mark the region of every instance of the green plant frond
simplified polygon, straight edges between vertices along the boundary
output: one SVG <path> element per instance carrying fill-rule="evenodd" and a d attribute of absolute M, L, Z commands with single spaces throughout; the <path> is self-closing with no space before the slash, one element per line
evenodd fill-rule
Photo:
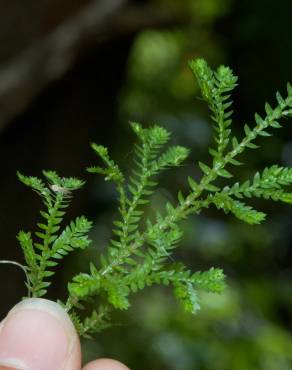
<path fill-rule="evenodd" d="M 197 272 L 193 274 L 183 266 L 176 268 L 176 264 L 172 264 L 168 266 L 160 266 L 161 270 L 157 270 L 153 267 L 157 265 L 153 262 L 153 258 L 149 257 L 148 261 L 136 268 L 119 281 L 119 290 L 125 292 L 117 297 L 126 305 L 124 306 L 118 307 L 115 301 L 115 308 L 125 309 L 128 302 L 128 296 L 130 292 L 136 293 L 138 291 L 155 284 L 159 284 L 167 286 L 172 285 L 174 289 L 174 294 L 182 304 L 184 308 L 187 312 L 196 313 L 199 308 L 198 291 L 204 291 L 214 293 L 220 293 L 224 290 L 225 284 L 225 277 L 221 269 L 212 268 L 208 271 L 202 272 Z M 115 289 L 114 296 L 119 292 Z"/>
<path fill-rule="evenodd" d="M 77 248 L 83 249 L 89 245 L 89 241 L 87 234 L 93 224 L 84 217 L 79 217 L 62 231 L 59 233 L 65 213 L 64 209 L 68 206 L 71 200 L 71 192 L 78 189 L 83 186 L 84 182 L 75 178 L 62 178 L 53 171 L 44 171 L 43 173 L 47 181 L 47 185 L 41 180 L 35 177 L 28 177 L 18 173 L 18 178 L 26 185 L 38 193 L 43 201 L 46 210 L 40 212 L 44 221 L 37 224 L 39 231 L 35 232 L 36 239 L 34 241 L 30 232 L 20 231 L 17 237 L 23 251 L 30 282 L 29 290 L 29 294 L 34 297 L 42 297 L 50 284 L 47 279 L 55 273 L 51 269 L 58 265 L 57 261 L 62 258 L 70 252 Z"/>
<path fill-rule="evenodd" d="M 129 245 L 140 237 L 139 229 L 139 224 L 144 211 L 142 209 L 149 202 L 149 198 L 153 192 L 157 183 L 152 178 L 161 172 L 161 171 L 171 167 L 179 166 L 188 156 L 189 150 L 180 146 L 174 146 L 169 148 L 161 154 L 159 154 L 162 148 L 166 145 L 170 138 L 170 133 L 165 129 L 157 125 L 152 126 L 148 128 L 143 128 L 139 123 L 131 123 L 132 128 L 138 137 L 139 142 L 135 147 L 135 157 L 134 161 L 136 165 L 130 177 L 127 185 L 130 195 L 126 200 L 126 204 L 120 201 L 120 209 L 121 219 L 113 222 L 115 226 L 113 233 L 119 238 L 111 240 L 106 261 L 112 261 L 120 257 L 119 249 L 121 251 L 129 249 Z"/>
<path fill-rule="evenodd" d="M 235 76 L 230 68 L 222 65 L 214 72 L 203 59 L 197 59 L 197 60 L 190 62 L 190 67 L 195 75 L 201 90 L 202 96 L 207 103 L 212 113 L 212 119 L 214 122 L 215 140 L 217 145 L 217 149 L 212 149 L 211 154 L 214 158 L 214 163 L 222 159 L 223 153 L 229 144 L 231 131 L 230 126 L 232 122 L 231 116 L 233 111 L 229 109 L 233 103 L 230 99 L 230 93 L 237 85 L 237 76 Z"/>
<path fill-rule="evenodd" d="M 224 187 L 223 192 L 229 195 L 233 195 L 239 198 L 248 197 L 246 198 L 257 197 L 267 199 L 271 199 L 275 201 L 281 201 L 291 203 L 292 196 L 291 192 L 285 190 L 285 187 L 292 185 L 292 168 L 281 167 L 277 165 L 272 166 L 264 169 L 262 173 L 257 172 L 254 176 L 252 181 L 248 180 L 241 184 L 236 183 L 230 187 Z"/>
<path fill-rule="evenodd" d="M 233 163 L 229 160 L 233 160 L 236 156 L 240 154 L 246 149 L 257 149 L 258 147 L 254 142 L 258 136 L 272 136 L 267 130 L 271 128 L 281 128 L 282 126 L 278 121 L 290 114 L 287 113 L 291 104 L 292 96 L 291 86 L 288 83 L 287 88 L 287 95 L 285 99 L 277 91 L 276 97 L 278 104 L 274 109 L 267 102 L 265 105 L 265 112 L 266 114 L 264 118 L 257 113 L 255 113 L 255 124 L 251 129 L 246 123 L 244 126 L 245 137 L 239 142 L 234 136 L 232 142 L 233 150 L 227 154 L 225 159 L 225 163 Z"/>
<path fill-rule="evenodd" d="M 204 174 L 200 184 L 198 184 L 197 191 L 189 198 L 196 198 L 214 181 L 219 177 L 230 177 L 233 175 L 225 169 L 228 163 L 236 166 L 242 164 L 235 158 L 247 149 L 255 149 L 259 147 L 254 142 L 258 136 L 269 136 L 268 128 L 280 128 L 279 120 L 290 115 L 289 108 L 291 107 L 292 93 L 290 83 L 287 86 L 287 95 L 284 99 L 278 92 L 276 95 L 278 105 L 274 109 L 266 102 L 265 107 L 266 115 L 263 119 L 259 114 L 255 113 L 255 125 L 251 128 L 246 124 L 244 127 L 245 135 L 243 139 L 239 141 L 236 137 L 232 137 L 232 133 L 228 134 L 231 141 L 231 150 L 220 158 L 217 150 L 213 149 L 209 150 L 214 159 L 212 168 L 203 163 L 199 163 L 200 167 Z M 215 90 L 214 85 L 214 76 L 215 72 L 207 65 L 205 61 L 199 60 L 191 62 L 191 67 L 198 81 L 203 98 L 209 103 Z"/>
<path fill-rule="evenodd" d="M 84 216 L 80 216 L 75 221 L 71 221 L 70 225 L 66 227 L 56 240 L 53 243 L 51 249 L 52 254 L 52 258 L 61 259 L 71 251 L 78 248 L 83 249 L 87 248 L 90 245 L 91 241 L 88 237 L 88 234 L 92 227 L 92 222 L 88 221 Z"/>
<path fill-rule="evenodd" d="M 172 252 L 177 246 L 182 237 L 182 231 L 177 227 L 167 232 L 158 234 L 154 231 L 148 234 L 147 241 L 149 247 L 146 252 L 140 251 L 134 256 L 140 259 L 127 258 L 126 262 L 131 268 L 127 270 L 127 273 L 123 279 L 124 284 L 129 287 L 131 291 L 135 292 L 144 288 L 145 284 L 149 286 L 154 283 L 152 274 L 159 271 L 162 271 L 167 265 L 166 261 L 170 261 Z"/>
<path fill-rule="evenodd" d="M 84 327 L 84 325 L 81 318 L 75 311 L 71 310 L 70 314 L 69 314 L 71 321 L 73 324 L 75 328 L 77 333 L 81 336 L 86 337 L 86 331 Z"/>
<path fill-rule="evenodd" d="M 153 174 L 153 175 L 165 169 L 172 167 L 176 167 L 180 165 L 181 165 L 181 163 L 185 161 L 188 156 L 190 151 L 186 148 L 181 146 L 173 146 L 175 147 L 170 147 L 166 152 L 161 155 L 157 161 L 153 161 L 152 166 L 150 170 Z"/>
<path fill-rule="evenodd" d="M 143 128 L 142 125 L 136 122 L 130 122 L 131 127 L 134 132 L 143 144 L 149 145 L 152 149 L 153 150 L 158 150 L 169 141 L 170 137 L 170 133 L 164 128 L 158 125 L 155 125 L 148 128 Z"/>
<path fill-rule="evenodd" d="M 224 193 L 218 193 L 213 196 L 211 200 L 215 205 L 218 209 L 222 209 L 226 213 L 232 213 L 236 217 L 241 220 L 249 224 L 254 225 L 259 224 L 265 220 L 266 216 L 263 212 L 256 211 L 251 207 L 240 201 L 235 200 L 228 195 Z"/>
<path fill-rule="evenodd" d="M 24 254 L 25 261 L 30 268 L 33 269 L 37 269 L 37 262 L 36 253 L 33 246 L 33 242 L 31 237 L 31 233 L 29 232 L 20 231 L 17 236 L 17 238 L 20 244 Z"/>
<path fill-rule="evenodd" d="M 87 171 L 92 173 L 104 175 L 106 182 L 110 180 L 115 182 L 117 187 L 119 204 L 119 210 L 122 220 L 124 220 L 128 212 L 127 208 L 128 208 L 129 201 L 128 196 L 125 189 L 125 178 L 122 172 L 119 167 L 109 156 L 107 148 L 104 147 L 104 146 L 93 143 L 91 145 L 92 148 L 101 159 L 106 166 L 106 168 L 96 166 L 87 168 Z M 126 228 L 124 223 L 118 220 L 114 222 L 114 225 L 118 227 L 113 233 L 117 233 L 121 240 L 122 238 L 128 241 L 128 232 Z M 122 244 L 122 242 L 113 240 L 110 243 L 108 254 L 112 256 L 115 252 Z M 135 210 L 133 210 L 132 215 L 128 221 L 133 222 L 135 215 Z M 106 265 L 106 257 L 104 257 L 102 261 Z"/>
<path fill-rule="evenodd" d="M 68 289 L 70 294 L 70 296 L 74 298 L 73 301 L 78 301 L 87 300 L 89 297 L 97 295 L 100 290 L 101 286 L 101 279 L 99 275 L 88 274 L 84 273 L 79 273 L 81 274 L 76 275 L 73 279 L 68 285 Z"/>
<path fill-rule="evenodd" d="M 69 192 L 80 189 L 80 188 L 84 186 L 85 182 L 79 179 L 72 177 L 67 178 L 63 177 L 61 177 L 54 171 L 43 171 L 43 174 L 47 180 L 50 185 L 51 189 L 55 192 L 62 192 L 64 193 Z"/>
<path fill-rule="evenodd" d="M 78 334 L 82 337 L 88 339 L 92 339 L 92 335 L 97 333 L 112 326 L 109 319 L 109 307 L 101 305 L 98 310 L 93 310 L 91 314 L 83 319 L 74 311 L 70 312 L 70 317 L 75 327 Z"/>
<path fill-rule="evenodd" d="M 162 171 L 181 165 L 188 156 L 189 150 L 181 146 L 168 146 L 171 136 L 165 128 L 155 125 L 144 128 L 140 123 L 130 123 L 137 139 L 134 149 L 134 165 L 129 177 L 124 176 L 118 165 L 110 158 L 108 151 L 104 146 L 93 143 L 92 147 L 103 163 L 103 167 L 95 166 L 88 168 L 89 172 L 104 175 L 106 180 L 114 181 L 117 189 L 119 218 L 114 221 L 113 235 L 104 253 L 98 257 L 100 262 L 96 267 L 91 262 L 88 273 L 78 273 L 68 285 L 69 297 L 64 307 L 71 317 L 79 334 L 86 337 L 110 326 L 109 312 L 114 309 L 123 310 L 130 308 L 130 295 L 155 284 L 172 287 L 175 295 L 187 312 L 195 313 L 200 309 L 199 298 L 200 292 L 221 293 L 225 285 L 225 277 L 222 270 L 217 268 L 193 273 L 184 265 L 172 259 L 172 254 L 183 238 L 179 223 L 191 214 L 198 214 L 213 204 L 220 209 L 251 225 L 257 225 L 265 220 L 266 215 L 252 208 L 244 202 L 244 198 L 259 197 L 292 204 L 292 194 L 289 190 L 292 183 L 292 169 L 274 165 L 256 173 L 251 180 L 223 187 L 216 185 L 217 180 L 230 180 L 233 176 L 232 166 L 244 165 L 236 158 L 246 150 L 259 148 L 254 141 L 260 136 L 271 136 L 270 128 L 281 128 L 280 121 L 292 115 L 292 86 L 287 84 L 287 97 L 276 92 L 276 106 L 265 103 L 265 115 L 255 113 L 255 125 L 243 124 L 243 139 L 238 139 L 233 135 L 231 121 L 232 90 L 237 86 L 237 78 L 229 67 L 222 66 L 213 71 L 204 60 L 198 59 L 189 63 L 201 90 L 201 95 L 211 109 L 216 146 L 209 150 L 211 161 L 197 163 L 202 173 L 201 178 L 188 177 L 189 190 L 186 195 L 179 191 L 176 202 L 166 202 L 164 210 L 156 213 L 156 217 L 149 219 L 145 216 L 146 206 L 158 183 L 157 177 Z M 41 212 L 42 219 L 34 238 L 32 233 L 20 231 L 17 237 L 23 251 L 26 263 L 25 270 L 28 276 L 27 285 L 31 296 L 42 297 L 50 284 L 49 277 L 54 274 L 54 269 L 65 255 L 73 250 L 86 248 L 90 242 L 88 236 L 92 223 L 82 216 L 62 227 L 66 209 L 72 198 L 72 192 L 83 185 L 83 181 L 73 178 L 62 178 L 53 171 L 43 171 L 45 181 L 18 173 L 19 179 L 40 195 L 45 207 Z M 84 318 L 78 311 L 84 309 L 91 314 Z M 99 309 L 94 308 L 98 301 Z"/>
<path fill-rule="evenodd" d="M 221 293 L 225 287 L 225 277 L 221 269 L 212 268 L 208 271 L 202 272 L 197 272 L 193 274 L 182 265 L 181 265 L 176 269 L 172 269 L 170 265 L 170 270 L 166 270 L 159 272 L 155 272 L 149 276 L 147 285 L 151 285 L 151 283 L 162 284 L 167 286 L 171 284 L 174 288 L 173 290 L 176 297 L 180 302 L 186 311 L 192 313 L 196 313 L 200 308 L 198 295 L 200 291 L 215 293 Z"/>
<path fill-rule="evenodd" d="M 95 152 L 101 159 L 106 166 L 107 167 L 103 168 L 98 166 L 87 167 L 87 171 L 91 173 L 101 174 L 105 176 L 105 180 L 108 181 L 113 181 L 119 184 L 123 183 L 124 181 L 124 176 L 117 164 L 109 157 L 108 151 L 106 147 L 92 143 L 91 146 L 92 148 Z"/>
<path fill-rule="evenodd" d="M 181 231 L 177 225 L 173 225 L 169 230 L 162 233 L 157 229 L 149 227 L 149 231 L 147 235 L 147 242 L 150 246 L 154 247 L 154 253 L 151 249 L 151 258 L 156 265 L 156 269 L 160 265 L 162 261 L 170 257 L 170 256 L 173 251 L 178 245 L 182 238 L 183 234 L 182 229 Z"/>
<path fill-rule="evenodd" d="M 108 278 L 103 280 L 102 289 L 106 292 L 108 301 L 115 309 L 124 310 L 128 309 L 130 307 L 130 303 L 128 297 L 130 293 L 130 291 L 129 287 L 125 284 L 124 284 L 118 279 L 109 276 Z"/>
<path fill-rule="evenodd" d="M 176 264 L 164 265 L 160 263 L 155 263 L 156 259 L 153 255 L 148 255 L 146 261 L 142 264 L 138 266 L 120 281 L 120 284 L 123 284 L 128 287 L 134 293 L 145 288 L 145 286 L 151 286 L 154 284 L 161 284 L 166 286 L 170 285 L 174 286 L 175 295 L 181 300 L 183 305 L 188 312 L 196 312 L 199 307 L 197 297 L 198 290 L 213 293 L 221 293 L 225 287 L 225 276 L 222 269 L 212 268 L 208 271 L 192 273 L 181 264 Z M 183 289 L 185 296 L 178 296 L 177 293 Z M 190 305 L 190 300 L 192 297 L 192 305 Z M 189 301 L 186 307 L 185 304 Z"/>
<path fill-rule="evenodd" d="M 213 293 L 220 293 L 224 290 L 225 286 L 225 276 L 222 269 L 212 267 L 210 270 L 201 272 L 199 271 L 191 275 L 190 280 L 195 287 L 200 290 Z"/>
<path fill-rule="evenodd" d="M 39 194 L 49 205 L 52 201 L 52 197 L 51 190 L 46 187 L 45 183 L 40 179 L 36 177 L 30 176 L 26 176 L 22 174 L 18 171 L 17 174 L 18 179 L 25 185 L 29 187 Z"/>

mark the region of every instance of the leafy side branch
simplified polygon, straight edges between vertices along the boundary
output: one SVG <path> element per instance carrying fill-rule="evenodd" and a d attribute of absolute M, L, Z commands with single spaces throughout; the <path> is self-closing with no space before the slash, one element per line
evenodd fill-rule
<path fill-rule="evenodd" d="M 77 248 L 84 249 L 89 245 L 90 241 L 87 235 L 92 225 L 92 223 L 82 216 L 73 221 L 60 232 L 61 226 L 66 209 L 70 203 L 71 199 L 71 192 L 78 189 L 83 186 L 83 182 L 74 178 L 60 178 L 54 171 L 44 171 L 43 173 L 48 183 L 44 185 L 43 181 L 35 177 L 28 177 L 18 173 L 19 180 L 39 194 L 45 206 L 45 210 L 39 211 L 44 221 L 37 224 L 39 231 L 35 232 L 35 239 L 34 241 L 30 232 L 19 231 L 17 238 L 22 248 L 27 266 L 28 276 L 28 288 L 29 296 L 36 297 L 41 297 L 45 295 L 48 287 L 51 284 L 46 280 L 54 274 L 52 270 L 65 255 Z"/>
<path fill-rule="evenodd" d="M 267 217 L 264 213 L 253 208 L 245 202 L 254 197 L 292 203 L 292 195 L 290 188 L 292 181 L 292 169 L 274 165 L 256 173 L 253 178 L 242 183 L 232 181 L 232 166 L 242 165 L 238 158 L 245 150 L 258 148 L 255 142 L 258 136 L 271 136 L 271 129 L 281 127 L 280 121 L 292 115 L 292 87 L 288 84 L 286 97 L 276 94 L 277 105 L 273 108 L 266 102 L 264 118 L 255 113 L 255 124 L 244 124 L 244 133 L 241 139 L 234 137 L 232 127 L 232 106 L 231 93 L 237 85 L 237 78 L 229 67 L 221 66 L 214 72 L 202 58 L 190 62 L 190 67 L 196 77 L 203 99 L 210 108 L 214 132 L 214 146 L 210 148 L 211 164 L 197 163 L 203 173 L 199 182 L 188 176 L 189 192 L 185 195 L 179 191 L 176 204 L 167 203 L 164 211 L 149 220 L 144 214 L 146 206 L 155 190 L 160 173 L 181 165 L 188 156 L 189 150 L 181 146 L 169 146 L 171 135 L 166 129 L 156 125 L 144 129 L 139 123 L 130 123 L 137 140 L 134 148 L 133 169 L 128 178 L 110 156 L 106 147 L 93 143 L 92 147 L 104 165 L 87 168 L 89 172 L 103 175 L 106 181 L 114 181 L 117 190 L 119 218 L 113 222 L 113 234 L 105 254 L 100 256 L 100 265 L 90 264 L 88 273 L 78 273 L 68 285 L 69 297 L 64 306 L 69 313 L 80 335 L 89 336 L 106 328 L 111 324 L 110 312 L 115 309 L 123 310 L 130 308 L 130 295 L 154 284 L 171 286 L 175 295 L 187 312 L 195 313 L 200 307 L 200 290 L 218 294 L 224 289 L 225 279 L 222 269 L 212 268 L 208 271 L 192 273 L 183 263 L 174 262 L 171 256 L 184 236 L 179 223 L 191 214 L 197 214 L 212 205 L 251 225 L 259 224 Z M 61 178 L 54 172 L 44 172 L 47 184 L 36 178 L 19 175 L 20 180 L 39 194 L 46 209 L 40 213 L 45 221 L 37 225 L 39 229 L 33 239 L 31 233 L 22 231 L 17 235 L 25 256 L 29 295 L 40 297 L 44 295 L 49 285 L 48 279 L 53 273 L 53 269 L 66 254 L 78 248 L 84 249 L 90 244 L 88 233 L 92 225 L 83 215 L 61 229 L 62 221 L 73 192 L 83 185 L 82 181 L 72 178 Z M 223 187 L 216 182 L 221 177 L 227 182 Z M 84 308 L 91 313 L 86 317 L 81 313 Z"/>

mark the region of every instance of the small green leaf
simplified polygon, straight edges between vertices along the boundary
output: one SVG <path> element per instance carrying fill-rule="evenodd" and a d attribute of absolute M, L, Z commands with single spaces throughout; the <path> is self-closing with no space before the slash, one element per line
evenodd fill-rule
<path fill-rule="evenodd" d="M 204 173 L 205 175 L 209 175 L 211 171 L 211 168 L 205 164 L 201 162 L 199 162 L 199 166 Z"/>
<path fill-rule="evenodd" d="M 233 177 L 233 176 L 230 172 L 223 168 L 217 171 L 218 175 L 222 177 L 229 178 Z"/>

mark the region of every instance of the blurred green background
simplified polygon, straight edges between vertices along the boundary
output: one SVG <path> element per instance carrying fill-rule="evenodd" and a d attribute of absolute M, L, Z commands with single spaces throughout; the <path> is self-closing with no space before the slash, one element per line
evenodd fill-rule
<path fill-rule="evenodd" d="M 85 254 L 77 254 L 66 260 L 63 270 L 57 273 L 49 298 L 64 297 L 66 281 L 79 269 L 86 270 L 90 259 L 97 259 L 110 237 L 111 221 L 116 211 L 116 195 L 112 187 L 100 178 L 89 177 L 84 170 L 87 165 L 95 163 L 95 158 L 89 148 L 89 141 L 95 141 L 108 146 L 113 156 L 126 170 L 131 164 L 133 136 L 127 121 L 136 120 L 146 125 L 158 122 L 173 132 L 173 141 L 192 148 L 191 158 L 175 173 L 166 174 L 152 202 L 152 208 L 176 197 L 177 188 L 186 189 L 187 174 L 198 175 L 197 159 L 208 162 L 208 148 L 213 139 L 207 108 L 198 98 L 198 88 L 187 65 L 189 58 L 204 57 L 214 67 L 222 63 L 230 65 L 239 77 L 239 85 L 234 96 L 234 129 L 239 136 L 245 122 L 253 122 L 254 111 L 262 113 L 265 100 L 273 103 L 276 89 L 284 92 L 292 71 L 292 0 L 240 0 L 162 0 L 128 1 L 119 0 L 27 1 L 25 9 L 21 0 L 4 0 L 0 17 L 0 166 L 1 170 L 0 193 L 0 232 L 1 236 L 0 259 L 23 261 L 15 237 L 19 229 L 32 230 L 38 218 L 39 199 L 17 182 L 15 175 L 17 168 L 26 174 L 38 175 L 42 169 L 54 169 L 64 176 L 74 175 L 87 179 L 87 185 L 75 198 L 68 219 L 83 213 L 95 221 L 92 246 Z M 184 223 L 185 237 L 175 257 L 184 260 L 193 270 L 206 269 L 212 266 L 223 267 L 228 277 L 228 287 L 223 295 L 206 295 L 202 297 L 202 310 L 195 316 L 184 314 L 167 290 L 157 287 L 146 290 L 134 297 L 132 309 L 114 317 L 120 324 L 97 336 L 96 341 L 84 341 L 85 360 L 100 356 L 117 358 L 134 370 L 287 370 L 292 368 L 292 207 L 259 201 L 258 206 L 270 215 L 265 225 L 251 227 L 213 210 L 191 218 Z M 261 150 L 243 155 L 246 165 L 235 170 L 239 179 L 246 179 L 258 169 L 276 163 L 292 166 L 292 123 L 288 123 L 271 138 L 260 141 Z M 0 266 L 1 318 L 25 293 L 22 273 L 9 266 Z"/>

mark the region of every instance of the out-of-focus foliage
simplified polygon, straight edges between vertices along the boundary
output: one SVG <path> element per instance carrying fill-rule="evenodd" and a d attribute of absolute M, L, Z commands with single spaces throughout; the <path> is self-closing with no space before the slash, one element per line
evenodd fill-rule
<path fill-rule="evenodd" d="M 215 20 L 226 14 L 229 10 L 230 0 L 204 0 L 183 2 L 177 1 L 159 0 L 155 2 L 166 6 L 176 12 L 184 12 L 191 16 L 192 21 L 185 26 L 163 31 L 153 30 L 147 30 L 138 35 L 132 49 L 129 61 L 128 82 L 121 95 L 121 110 L 123 118 L 127 118 L 140 120 L 145 118 L 157 120 L 162 113 L 169 115 L 180 113 L 188 114 L 190 110 L 190 103 L 198 90 L 192 81 L 192 77 L 187 64 L 190 57 L 203 56 L 214 63 L 222 62 L 222 50 L 213 29 Z"/>

